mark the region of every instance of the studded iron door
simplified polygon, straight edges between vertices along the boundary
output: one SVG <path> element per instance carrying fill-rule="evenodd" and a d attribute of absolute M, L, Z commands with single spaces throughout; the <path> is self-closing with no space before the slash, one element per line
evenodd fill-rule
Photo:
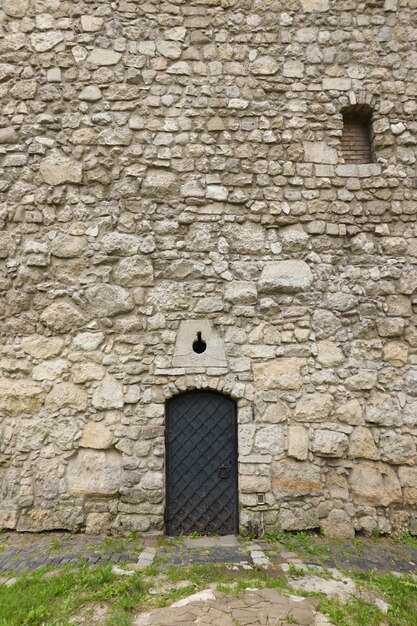
<path fill-rule="evenodd" d="M 167 480 L 166 530 L 169 535 L 189 534 L 195 532 L 202 534 L 229 534 L 238 532 L 237 467 L 237 442 L 236 405 L 230 398 L 214 392 L 196 391 L 186 393 L 173 397 L 167 404 L 166 456 Z"/>

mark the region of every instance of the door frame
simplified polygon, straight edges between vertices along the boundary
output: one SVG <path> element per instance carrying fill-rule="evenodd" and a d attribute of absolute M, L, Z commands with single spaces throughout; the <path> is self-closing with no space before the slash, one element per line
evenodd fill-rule
<path fill-rule="evenodd" d="M 174 399 L 178 397 L 207 394 L 219 397 L 229 401 L 233 407 L 233 413 L 232 434 L 234 438 L 234 473 L 235 481 L 233 515 L 234 513 L 235 526 L 234 530 L 229 532 L 235 534 L 239 534 L 240 523 L 239 480 L 239 453 L 238 430 L 238 405 L 236 400 L 229 395 L 209 388 L 193 389 L 187 390 L 177 393 L 169 397 L 165 402 L 165 430 L 164 434 L 165 442 L 165 491 L 164 514 L 164 533 L 168 536 L 175 536 L 173 535 L 168 535 L 168 490 L 169 482 L 168 478 L 170 470 L 168 452 L 168 431 L 170 420 L 170 407 Z M 209 532 L 206 536 L 210 536 Z"/>

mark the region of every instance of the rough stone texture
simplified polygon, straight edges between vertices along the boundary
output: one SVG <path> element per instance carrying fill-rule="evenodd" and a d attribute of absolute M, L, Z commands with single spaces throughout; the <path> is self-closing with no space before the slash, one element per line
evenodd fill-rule
<path fill-rule="evenodd" d="M 174 394 L 193 389 L 209 389 L 232 396 L 237 403 L 240 464 L 240 521 L 264 524 L 266 529 L 332 527 L 388 529 L 411 521 L 417 498 L 415 474 L 417 427 L 417 228 L 415 3 L 312 0 L 263 2 L 196 0 L 168 3 L 3 0 L 0 46 L 0 489 L 0 520 L 21 530 L 94 528 L 105 520 L 106 530 L 164 531 L 165 401 Z M 373 163 L 345 163 L 341 147 L 344 109 L 355 104 L 372 108 Z M 200 331 L 208 349 L 199 356 L 191 345 Z M 264 493 L 266 505 L 259 505 L 256 494 Z"/>

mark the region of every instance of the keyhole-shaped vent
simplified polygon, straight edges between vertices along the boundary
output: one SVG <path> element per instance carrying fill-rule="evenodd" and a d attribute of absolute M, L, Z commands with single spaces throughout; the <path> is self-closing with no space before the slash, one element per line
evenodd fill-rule
<path fill-rule="evenodd" d="M 197 339 L 193 342 L 192 347 L 194 352 L 198 354 L 201 354 L 205 352 L 207 346 L 206 342 L 202 339 L 202 334 L 201 332 L 197 332 Z"/>

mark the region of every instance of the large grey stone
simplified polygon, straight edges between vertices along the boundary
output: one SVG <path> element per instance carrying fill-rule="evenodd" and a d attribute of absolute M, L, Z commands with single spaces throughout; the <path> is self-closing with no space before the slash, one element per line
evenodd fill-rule
<path fill-rule="evenodd" d="M 134 302 L 129 292 L 120 286 L 103 283 L 94 285 L 88 288 L 86 293 L 88 301 L 94 314 L 99 317 L 111 317 L 130 312 L 134 307 Z"/>
<path fill-rule="evenodd" d="M 96 496 L 101 497 L 117 495 L 120 489 L 121 479 L 121 454 L 115 450 L 110 450 L 102 451 L 86 449 L 81 449 L 69 461 L 66 474 L 69 493 L 76 496 Z"/>
<path fill-rule="evenodd" d="M 286 292 L 290 293 L 307 290 L 313 282 L 313 275 L 308 264 L 303 261 L 277 261 L 267 263 L 262 272 L 259 282 L 259 289 L 263 292 L 267 293 L 280 292 Z"/>

